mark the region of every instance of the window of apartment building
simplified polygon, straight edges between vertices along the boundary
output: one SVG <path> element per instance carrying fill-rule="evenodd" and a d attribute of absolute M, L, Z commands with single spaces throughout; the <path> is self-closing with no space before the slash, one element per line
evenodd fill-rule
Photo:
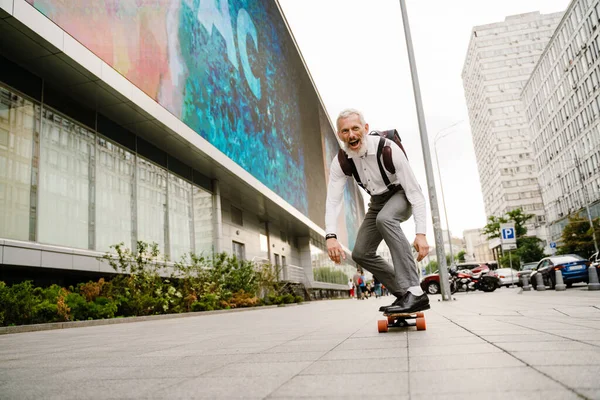
<path fill-rule="evenodd" d="M 234 241 L 232 241 L 232 252 L 237 258 L 241 260 L 245 260 L 245 245 L 242 243 Z"/>
<path fill-rule="evenodd" d="M 243 226 L 243 217 L 242 210 L 236 207 L 232 206 L 231 207 L 231 222 L 237 225 Z"/>
<path fill-rule="evenodd" d="M 280 231 L 280 238 L 282 242 L 286 243 L 287 241 L 287 235 L 285 231 Z"/>
<path fill-rule="evenodd" d="M 275 265 L 276 267 L 280 267 L 281 264 L 280 259 L 280 255 L 276 253 L 274 253 Z"/>

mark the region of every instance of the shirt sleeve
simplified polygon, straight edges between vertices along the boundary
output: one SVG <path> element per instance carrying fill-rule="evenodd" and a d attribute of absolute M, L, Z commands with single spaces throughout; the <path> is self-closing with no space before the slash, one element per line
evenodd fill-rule
<path fill-rule="evenodd" d="M 396 172 L 396 178 L 403 188 L 408 200 L 411 204 L 416 227 L 415 230 L 417 234 L 426 234 L 426 204 L 424 196 L 405 155 L 398 145 L 392 141 L 388 141 L 392 149 L 392 158 Z"/>
<path fill-rule="evenodd" d="M 337 234 L 337 219 L 339 215 L 342 203 L 344 189 L 347 179 L 347 177 L 342 170 L 336 155 L 332 161 L 330 168 L 326 202 L 325 225 L 326 234 L 332 233 Z"/>

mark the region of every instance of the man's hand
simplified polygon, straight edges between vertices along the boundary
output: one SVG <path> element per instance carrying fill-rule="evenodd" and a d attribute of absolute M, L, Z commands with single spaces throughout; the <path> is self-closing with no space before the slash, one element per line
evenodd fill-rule
<path fill-rule="evenodd" d="M 417 262 L 418 261 L 420 261 L 429 254 L 429 246 L 427 242 L 426 238 L 424 234 L 417 234 L 415 240 L 414 239 L 413 245 L 418 252 Z"/>
<path fill-rule="evenodd" d="M 337 264 L 341 264 L 341 259 L 345 259 L 345 253 L 340 244 L 336 238 L 331 238 L 326 241 L 329 258 Z"/>

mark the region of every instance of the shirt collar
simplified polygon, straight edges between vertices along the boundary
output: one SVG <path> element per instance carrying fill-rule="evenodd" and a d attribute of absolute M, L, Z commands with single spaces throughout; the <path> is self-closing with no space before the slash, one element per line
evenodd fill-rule
<path fill-rule="evenodd" d="M 364 155 L 358 158 L 362 158 L 368 155 L 371 155 L 376 154 L 379 140 L 379 136 L 372 135 L 368 134 L 365 134 L 364 139 L 366 140 L 367 144 L 367 150 L 364 154 Z M 348 158 L 353 158 L 353 155 L 349 154 L 348 153 Z"/>

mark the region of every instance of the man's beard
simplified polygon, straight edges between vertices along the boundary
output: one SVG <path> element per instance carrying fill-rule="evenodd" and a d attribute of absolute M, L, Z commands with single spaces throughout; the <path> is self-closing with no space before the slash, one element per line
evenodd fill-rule
<path fill-rule="evenodd" d="M 367 148 L 367 143 L 364 137 L 361 140 L 361 144 L 359 148 L 355 150 L 350 149 L 348 143 L 344 142 L 342 142 L 342 147 L 345 152 L 350 156 L 354 158 L 357 158 L 362 156 L 366 154 Z"/>

